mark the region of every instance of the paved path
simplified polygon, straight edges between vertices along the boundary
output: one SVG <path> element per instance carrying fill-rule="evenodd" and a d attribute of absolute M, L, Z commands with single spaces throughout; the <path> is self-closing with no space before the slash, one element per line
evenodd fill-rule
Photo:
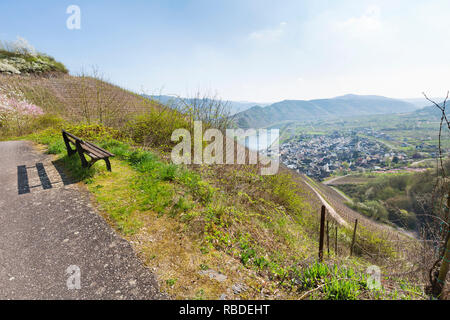
<path fill-rule="evenodd" d="M 30 142 L 18 141 L 0 142 L 0 299 L 154 299 L 165 298 L 159 292 L 153 274 L 141 264 L 129 243 L 117 235 L 91 205 L 87 192 L 66 178 L 59 167 L 52 164 L 51 157 L 36 151 Z M 76 284 L 77 268 L 79 268 L 81 289 L 68 289 L 68 280 L 72 287 Z"/>

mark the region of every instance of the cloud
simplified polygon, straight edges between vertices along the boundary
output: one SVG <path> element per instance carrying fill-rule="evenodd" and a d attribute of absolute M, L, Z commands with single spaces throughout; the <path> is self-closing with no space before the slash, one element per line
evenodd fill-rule
<path fill-rule="evenodd" d="M 355 36 L 366 35 L 370 33 L 376 32 L 382 29 L 382 23 L 380 17 L 380 8 L 376 6 L 371 6 L 366 9 L 365 13 L 358 17 L 352 17 L 346 20 L 337 22 L 336 24 L 338 29 L 349 33 Z"/>
<path fill-rule="evenodd" d="M 281 22 L 280 24 L 274 27 L 260 30 L 253 32 L 249 34 L 249 39 L 254 40 L 264 40 L 268 41 L 275 40 L 281 37 L 285 32 L 285 31 L 287 24 L 286 22 Z"/>

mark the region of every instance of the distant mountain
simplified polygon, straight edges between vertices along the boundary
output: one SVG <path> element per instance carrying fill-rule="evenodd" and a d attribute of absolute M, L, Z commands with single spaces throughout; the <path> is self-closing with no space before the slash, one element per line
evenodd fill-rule
<path fill-rule="evenodd" d="M 430 105 L 430 103 L 427 99 L 423 98 L 409 98 L 407 99 L 401 99 L 401 100 L 414 104 L 416 107 L 421 108 L 425 107 Z M 441 103 L 446 98 L 438 97 L 429 98 L 437 103 Z"/>
<path fill-rule="evenodd" d="M 417 109 L 413 104 L 405 101 L 378 96 L 370 95 L 363 96 L 359 95 L 350 94 L 329 99 L 303 100 L 286 100 L 269 105 L 265 107 L 255 106 L 245 111 L 237 113 L 235 117 L 236 124 L 242 128 L 259 128 L 273 125 L 280 122 L 291 121 L 303 121 L 321 119 L 339 118 L 351 116 L 356 116 L 399 113 L 411 112 Z"/>
<path fill-rule="evenodd" d="M 224 101 L 229 108 L 231 114 L 235 114 L 239 112 L 242 112 L 258 104 L 264 106 L 271 104 L 269 103 L 263 103 L 263 104 L 255 102 L 239 101 Z M 154 99 L 164 104 L 168 104 L 169 105 L 178 107 L 182 105 L 181 99 L 189 102 L 194 99 L 183 98 L 178 98 L 173 96 L 161 95 L 144 95 L 145 97 Z"/>
<path fill-rule="evenodd" d="M 432 105 L 433 106 L 429 106 L 416 110 L 411 114 L 420 118 L 427 119 L 432 119 L 432 118 L 436 119 L 440 119 L 440 118 L 442 114 L 441 110 L 439 110 L 436 106 Z M 442 106 L 442 102 L 438 105 Z"/>

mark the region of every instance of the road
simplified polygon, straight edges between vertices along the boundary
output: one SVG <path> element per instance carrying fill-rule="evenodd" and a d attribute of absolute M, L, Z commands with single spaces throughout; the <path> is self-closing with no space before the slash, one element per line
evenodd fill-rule
<path fill-rule="evenodd" d="M 91 205 L 88 194 L 83 187 L 66 177 L 57 162 L 52 162 L 52 157 L 41 153 L 34 148 L 31 142 L 20 141 L 0 142 L 0 299 L 165 299 L 164 295 L 160 293 L 155 277 L 141 262 L 128 242 L 120 237 L 104 220 Z"/>
<path fill-rule="evenodd" d="M 350 175 L 345 175 L 343 176 L 339 176 L 332 178 L 328 180 L 323 181 L 322 183 L 326 185 L 330 185 L 331 184 L 335 181 L 342 178 L 349 176 Z"/>

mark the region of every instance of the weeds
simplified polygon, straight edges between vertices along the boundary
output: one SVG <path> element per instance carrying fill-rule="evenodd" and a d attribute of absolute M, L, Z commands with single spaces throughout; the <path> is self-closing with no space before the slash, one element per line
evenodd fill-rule
<path fill-rule="evenodd" d="M 296 280 L 299 284 L 299 290 L 304 291 L 315 289 L 321 289 L 324 300 L 356 300 L 363 290 L 367 290 L 365 275 L 357 273 L 353 269 L 344 267 L 340 268 L 336 265 L 331 266 L 321 263 L 315 262 L 314 264 L 300 271 L 294 269 L 296 276 Z"/>

